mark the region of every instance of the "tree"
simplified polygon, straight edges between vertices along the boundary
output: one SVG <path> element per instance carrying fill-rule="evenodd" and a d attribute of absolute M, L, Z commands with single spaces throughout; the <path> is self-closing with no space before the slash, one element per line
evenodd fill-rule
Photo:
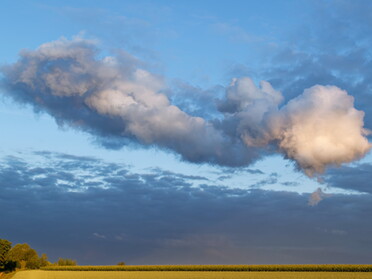
<path fill-rule="evenodd" d="M 49 265 L 48 259 L 45 253 L 40 258 L 35 250 L 30 247 L 27 243 L 22 244 L 18 244 L 11 248 L 11 242 L 4 239 L 0 239 L 0 270 L 8 271 L 12 271 L 18 268 L 37 269 L 43 266 Z"/>
<path fill-rule="evenodd" d="M 27 243 L 23 243 L 25 244 L 16 244 L 13 248 L 12 247 L 8 253 L 8 260 L 14 261 L 17 262 L 17 267 L 22 268 L 36 269 L 40 267 L 40 260 L 36 251 L 30 247 Z"/>
<path fill-rule="evenodd" d="M 125 263 L 126 262 L 122 261 L 118 263 L 117 264 L 117 265 L 122 266 L 126 265 L 125 264 Z"/>
<path fill-rule="evenodd" d="M 5 266 L 7 263 L 8 258 L 8 254 L 11 248 L 11 244 L 13 244 L 9 241 L 4 239 L 0 239 L 0 270 L 5 270 Z"/>
<path fill-rule="evenodd" d="M 42 256 L 40 258 L 40 267 L 42 267 L 47 266 L 51 264 L 48 260 L 48 258 L 46 254 L 42 254 Z"/>
<path fill-rule="evenodd" d="M 76 266 L 77 264 L 76 260 L 69 259 L 59 258 L 56 264 L 59 266 Z"/>

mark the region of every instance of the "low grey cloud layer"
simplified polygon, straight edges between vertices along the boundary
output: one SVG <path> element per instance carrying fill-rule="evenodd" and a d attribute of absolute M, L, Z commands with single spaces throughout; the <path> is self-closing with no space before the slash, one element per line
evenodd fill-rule
<path fill-rule="evenodd" d="M 338 169 L 330 169 L 325 177 L 325 182 L 329 185 L 348 190 L 352 190 L 360 192 L 367 193 L 371 194 L 372 192 L 371 186 L 372 172 L 372 165 L 368 163 L 358 164 L 350 166 L 344 166 Z"/>
<path fill-rule="evenodd" d="M 367 263 L 372 260 L 370 252 L 372 245 L 371 238 L 372 224 L 365 221 L 371 211 L 371 195 L 333 195 L 314 207 L 307 205 L 310 194 L 300 195 L 296 193 L 233 189 L 220 186 L 206 185 L 203 177 L 187 177 L 158 169 L 142 174 L 133 173 L 130 167 L 106 162 L 88 157 L 81 157 L 49 152 L 38 152 L 32 162 L 13 156 L 4 158 L 0 165 L 0 181 L 2 188 L 0 195 L 0 217 L 2 221 L 2 237 L 15 242 L 28 242 L 40 252 L 46 252 L 54 261 L 59 257 L 75 257 L 80 264 L 114 264 L 123 260 L 130 264 L 213 264 L 324 263 Z M 199 180 L 200 186 L 195 188 L 190 181 Z"/>
<path fill-rule="evenodd" d="M 45 111 L 52 115 L 60 125 L 66 124 L 77 129 L 82 129 L 100 137 L 105 146 L 118 147 L 133 142 L 148 146 L 156 146 L 179 153 L 183 159 L 193 162 L 202 162 L 227 166 L 241 166 L 250 164 L 262 156 L 274 152 L 280 152 L 297 163 L 297 166 L 310 176 L 320 173 L 329 165 L 341 165 L 361 158 L 370 150 L 371 146 L 366 137 L 369 133 L 363 126 L 364 113 L 355 109 L 353 98 L 344 91 L 336 87 L 317 85 L 305 90 L 286 104 L 282 105 L 284 99 L 281 92 L 274 89 L 269 82 L 262 81 L 258 88 L 249 77 L 234 78 L 229 86 L 225 87 L 225 96 L 217 101 L 219 115 L 212 119 L 196 116 L 186 112 L 172 103 L 165 93 L 168 89 L 162 78 L 144 69 L 136 58 L 122 51 L 120 55 L 100 57 L 96 42 L 77 37 L 72 40 L 63 39 L 41 45 L 36 51 L 25 50 L 21 52 L 19 61 L 2 69 L 3 77 L 2 84 L 5 94 L 20 102 L 33 105 L 36 111 Z"/>

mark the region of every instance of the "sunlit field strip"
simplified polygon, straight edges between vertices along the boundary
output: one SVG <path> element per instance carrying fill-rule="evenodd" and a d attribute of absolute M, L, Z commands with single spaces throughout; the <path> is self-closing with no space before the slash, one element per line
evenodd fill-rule
<path fill-rule="evenodd" d="M 161 272 L 153 271 L 133 271 L 129 272 L 111 271 L 99 271 L 94 272 L 88 271 L 45 271 L 36 270 L 32 271 L 18 271 L 12 279 L 93 279 L 245 279 L 243 278 L 251 279 L 371 279 L 371 273 L 355 272 L 274 272 L 196 272 L 174 271 L 165 271 Z"/>
<path fill-rule="evenodd" d="M 289 271 L 293 272 L 298 271 L 302 272 L 306 271 L 319 272 L 372 272 L 372 265 L 151 265 L 147 266 L 50 266 L 42 268 L 43 270 L 58 271 L 231 271 L 235 272 L 250 271 Z"/>

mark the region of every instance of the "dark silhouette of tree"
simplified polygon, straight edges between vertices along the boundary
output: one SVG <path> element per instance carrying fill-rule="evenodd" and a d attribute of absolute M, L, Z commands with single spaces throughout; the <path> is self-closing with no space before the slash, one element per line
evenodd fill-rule
<path fill-rule="evenodd" d="M 14 261 L 7 260 L 5 263 L 4 267 L 4 271 L 9 272 L 16 270 L 17 265 L 18 264 Z"/>

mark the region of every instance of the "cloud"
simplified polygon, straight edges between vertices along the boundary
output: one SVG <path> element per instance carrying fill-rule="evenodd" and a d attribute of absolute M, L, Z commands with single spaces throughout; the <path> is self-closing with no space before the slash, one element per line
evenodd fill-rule
<path fill-rule="evenodd" d="M 308 204 L 311 206 L 315 206 L 316 205 L 320 202 L 325 198 L 332 196 L 331 194 L 327 194 L 323 192 L 321 188 L 319 188 L 311 194 L 309 198 Z"/>
<path fill-rule="evenodd" d="M 207 120 L 212 120 L 219 117 L 220 115 L 216 105 L 217 100 L 223 97 L 225 88 L 219 85 L 213 87 L 206 90 L 202 88 L 192 85 L 180 80 L 177 80 L 173 82 L 172 81 L 171 90 L 166 92 L 169 96 L 173 104 L 178 106 L 184 111 L 191 115 L 198 116 L 203 118 Z"/>
<path fill-rule="evenodd" d="M 53 262 L 60 257 L 74 258 L 81 264 L 114 264 L 121 260 L 129 264 L 243 264 L 248 262 L 252 264 L 285 263 L 367 263 L 371 261 L 371 223 L 366 221 L 371 210 L 371 195 L 334 195 L 313 207 L 307 205 L 308 194 L 254 190 L 250 191 L 219 186 L 207 185 L 193 186 L 194 178 L 188 178 L 158 170 L 137 174 L 127 166 L 109 163 L 98 159 L 74 158 L 64 154 L 48 152 L 46 156 L 37 154 L 30 162 L 15 156 L 3 158 L 0 163 L 0 217 L 2 221 L 2 237 L 10 240 L 14 243 L 27 242 L 40 253 L 47 253 Z M 66 183 L 61 183 L 58 179 L 64 179 Z"/>
<path fill-rule="evenodd" d="M 372 190 L 370 186 L 370 182 L 372 178 L 372 165 L 368 163 L 361 164 L 357 164 L 349 166 L 344 166 L 338 169 L 329 169 L 324 177 L 324 181 L 330 186 L 347 190 L 352 190 L 360 192 L 372 194 Z"/>
<path fill-rule="evenodd" d="M 253 109 L 255 108 L 253 105 L 257 106 L 260 105 L 258 109 L 252 113 L 252 117 L 262 118 L 262 115 L 267 111 L 269 106 L 277 106 L 283 101 L 283 97 L 280 92 L 276 91 L 272 87 L 269 83 L 265 81 L 261 81 L 260 88 L 256 87 L 252 79 L 245 77 L 240 78 L 234 78 L 229 86 L 226 91 L 226 99 L 221 102 L 219 108 L 220 112 L 225 112 L 232 113 L 245 110 Z"/>
<path fill-rule="evenodd" d="M 93 236 L 100 239 L 106 239 L 106 236 L 104 235 L 102 235 L 98 233 L 93 233 Z"/>
<path fill-rule="evenodd" d="M 353 99 L 344 91 L 336 87 L 324 86 L 314 86 L 306 90 L 300 95 L 281 106 L 284 99 L 281 93 L 273 88 L 269 82 L 261 80 L 259 88 L 249 77 L 234 78 L 231 83 L 225 90 L 225 96 L 211 100 L 213 104 L 217 103 L 218 109 L 214 111 L 209 105 L 204 108 L 212 114 L 200 113 L 200 109 L 213 96 L 210 92 L 197 100 L 196 109 L 192 109 L 187 99 L 177 100 L 176 95 L 169 94 L 169 89 L 161 77 L 146 70 L 138 59 L 123 51 L 115 56 L 100 56 L 97 46 L 97 42 L 78 37 L 71 40 L 63 39 L 41 45 L 36 51 L 22 50 L 18 62 L 2 67 L 2 86 L 7 95 L 21 103 L 31 104 L 37 112 L 45 111 L 54 117 L 59 125 L 66 125 L 86 131 L 95 136 L 107 147 L 116 148 L 133 143 L 144 146 L 155 146 L 178 153 L 185 160 L 196 163 L 208 163 L 234 167 L 248 165 L 266 154 L 280 152 L 297 163 L 298 167 L 310 176 L 323 172 L 328 165 L 340 165 L 363 157 L 370 150 L 370 145 L 365 137 L 368 133 L 363 127 L 363 112 L 356 110 L 353 105 Z M 171 103 L 168 95 L 172 96 L 180 106 Z M 195 89 L 182 85 L 185 90 L 195 91 Z M 185 112 L 181 107 L 187 108 Z"/>
<path fill-rule="evenodd" d="M 252 80 L 248 78 L 235 79 L 226 92 L 226 101 L 220 104 L 220 110 L 226 113 L 225 128 L 232 122 L 237 123 L 237 132 L 247 146 L 266 146 L 274 141 L 279 150 L 287 157 L 294 160 L 301 169 L 309 176 L 324 172 L 326 166 L 347 163 L 361 158 L 370 150 L 371 146 L 366 137 L 370 132 L 363 128 L 364 112 L 354 109 L 354 99 L 344 91 L 334 86 L 314 86 L 306 90 L 283 106 L 278 108 L 283 99 L 280 92 L 274 90 L 268 82 L 261 82 L 261 88 L 256 87 Z"/>
<path fill-rule="evenodd" d="M 268 49 L 265 56 L 266 65 L 259 75 L 268 80 L 273 86 L 281 91 L 288 101 L 300 94 L 304 88 L 309 88 L 316 84 L 333 85 L 345 90 L 351 95 L 355 97 L 355 107 L 366 112 L 365 124 L 368 129 L 372 128 L 371 107 L 372 101 L 370 93 L 372 89 L 370 45 L 372 41 L 372 33 L 368 28 L 371 23 L 370 13 L 372 9 L 372 4 L 367 1 L 356 1 L 352 3 L 342 0 L 319 2 L 311 7 L 308 17 L 304 17 L 301 25 L 297 28 L 281 35 L 278 39 L 280 43 Z"/>
<path fill-rule="evenodd" d="M 135 58 L 129 55 L 96 59 L 97 51 L 95 42 L 77 37 L 72 40 L 62 39 L 41 45 L 36 51 L 22 51 L 20 60 L 16 63 L 3 68 L 4 79 L 3 84 L 8 95 L 20 102 L 32 104 L 36 111 L 46 111 L 52 115 L 60 125 L 66 124 L 78 129 L 82 129 L 104 138 L 113 138 L 117 144 L 122 145 L 132 141 L 145 145 L 156 145 L 160 147 L 176 151 L 185 159 L 194 162 L 206 162 L 229 165 L 239 165 L 249 163 L 257 157 L 255 153 L 233 142 L 218 131 L 208 122 L 201 118 L 189 115 L 170 103 L 166 95 L 160 92 L 166 88 L 162 79 L 139 67 Z"/>
<path fill-rule="evenodd" d="M 278 182 L 278 174 L 276 173 L 271 173 L 269 177 L 258 182 L 253 185 L 254 188 L 261 188 L 259 187 L 275 184 Z"/>
<path fill-rule="evenodd" d="M 294 159 L 297 163 L 307 174 L 322 173 L 327 165 L 338 165 L 356 160 L 361 158 L 370 150 L 371 146 L 366 137 L 370 133 L 363 126 L 363 121 L 364 113 L 355 109 L 353 105 L 353 98 L 343 91 L 336 87 L 328 86 L 316 86 L 305 90 L 303 94 L 293 99 L 285 106 L 281 110 L 278 117 L 270 120 L 274 128 L 274 137 L 280 140 L 279 146 L 285 153 L 290 158 Z"/>

